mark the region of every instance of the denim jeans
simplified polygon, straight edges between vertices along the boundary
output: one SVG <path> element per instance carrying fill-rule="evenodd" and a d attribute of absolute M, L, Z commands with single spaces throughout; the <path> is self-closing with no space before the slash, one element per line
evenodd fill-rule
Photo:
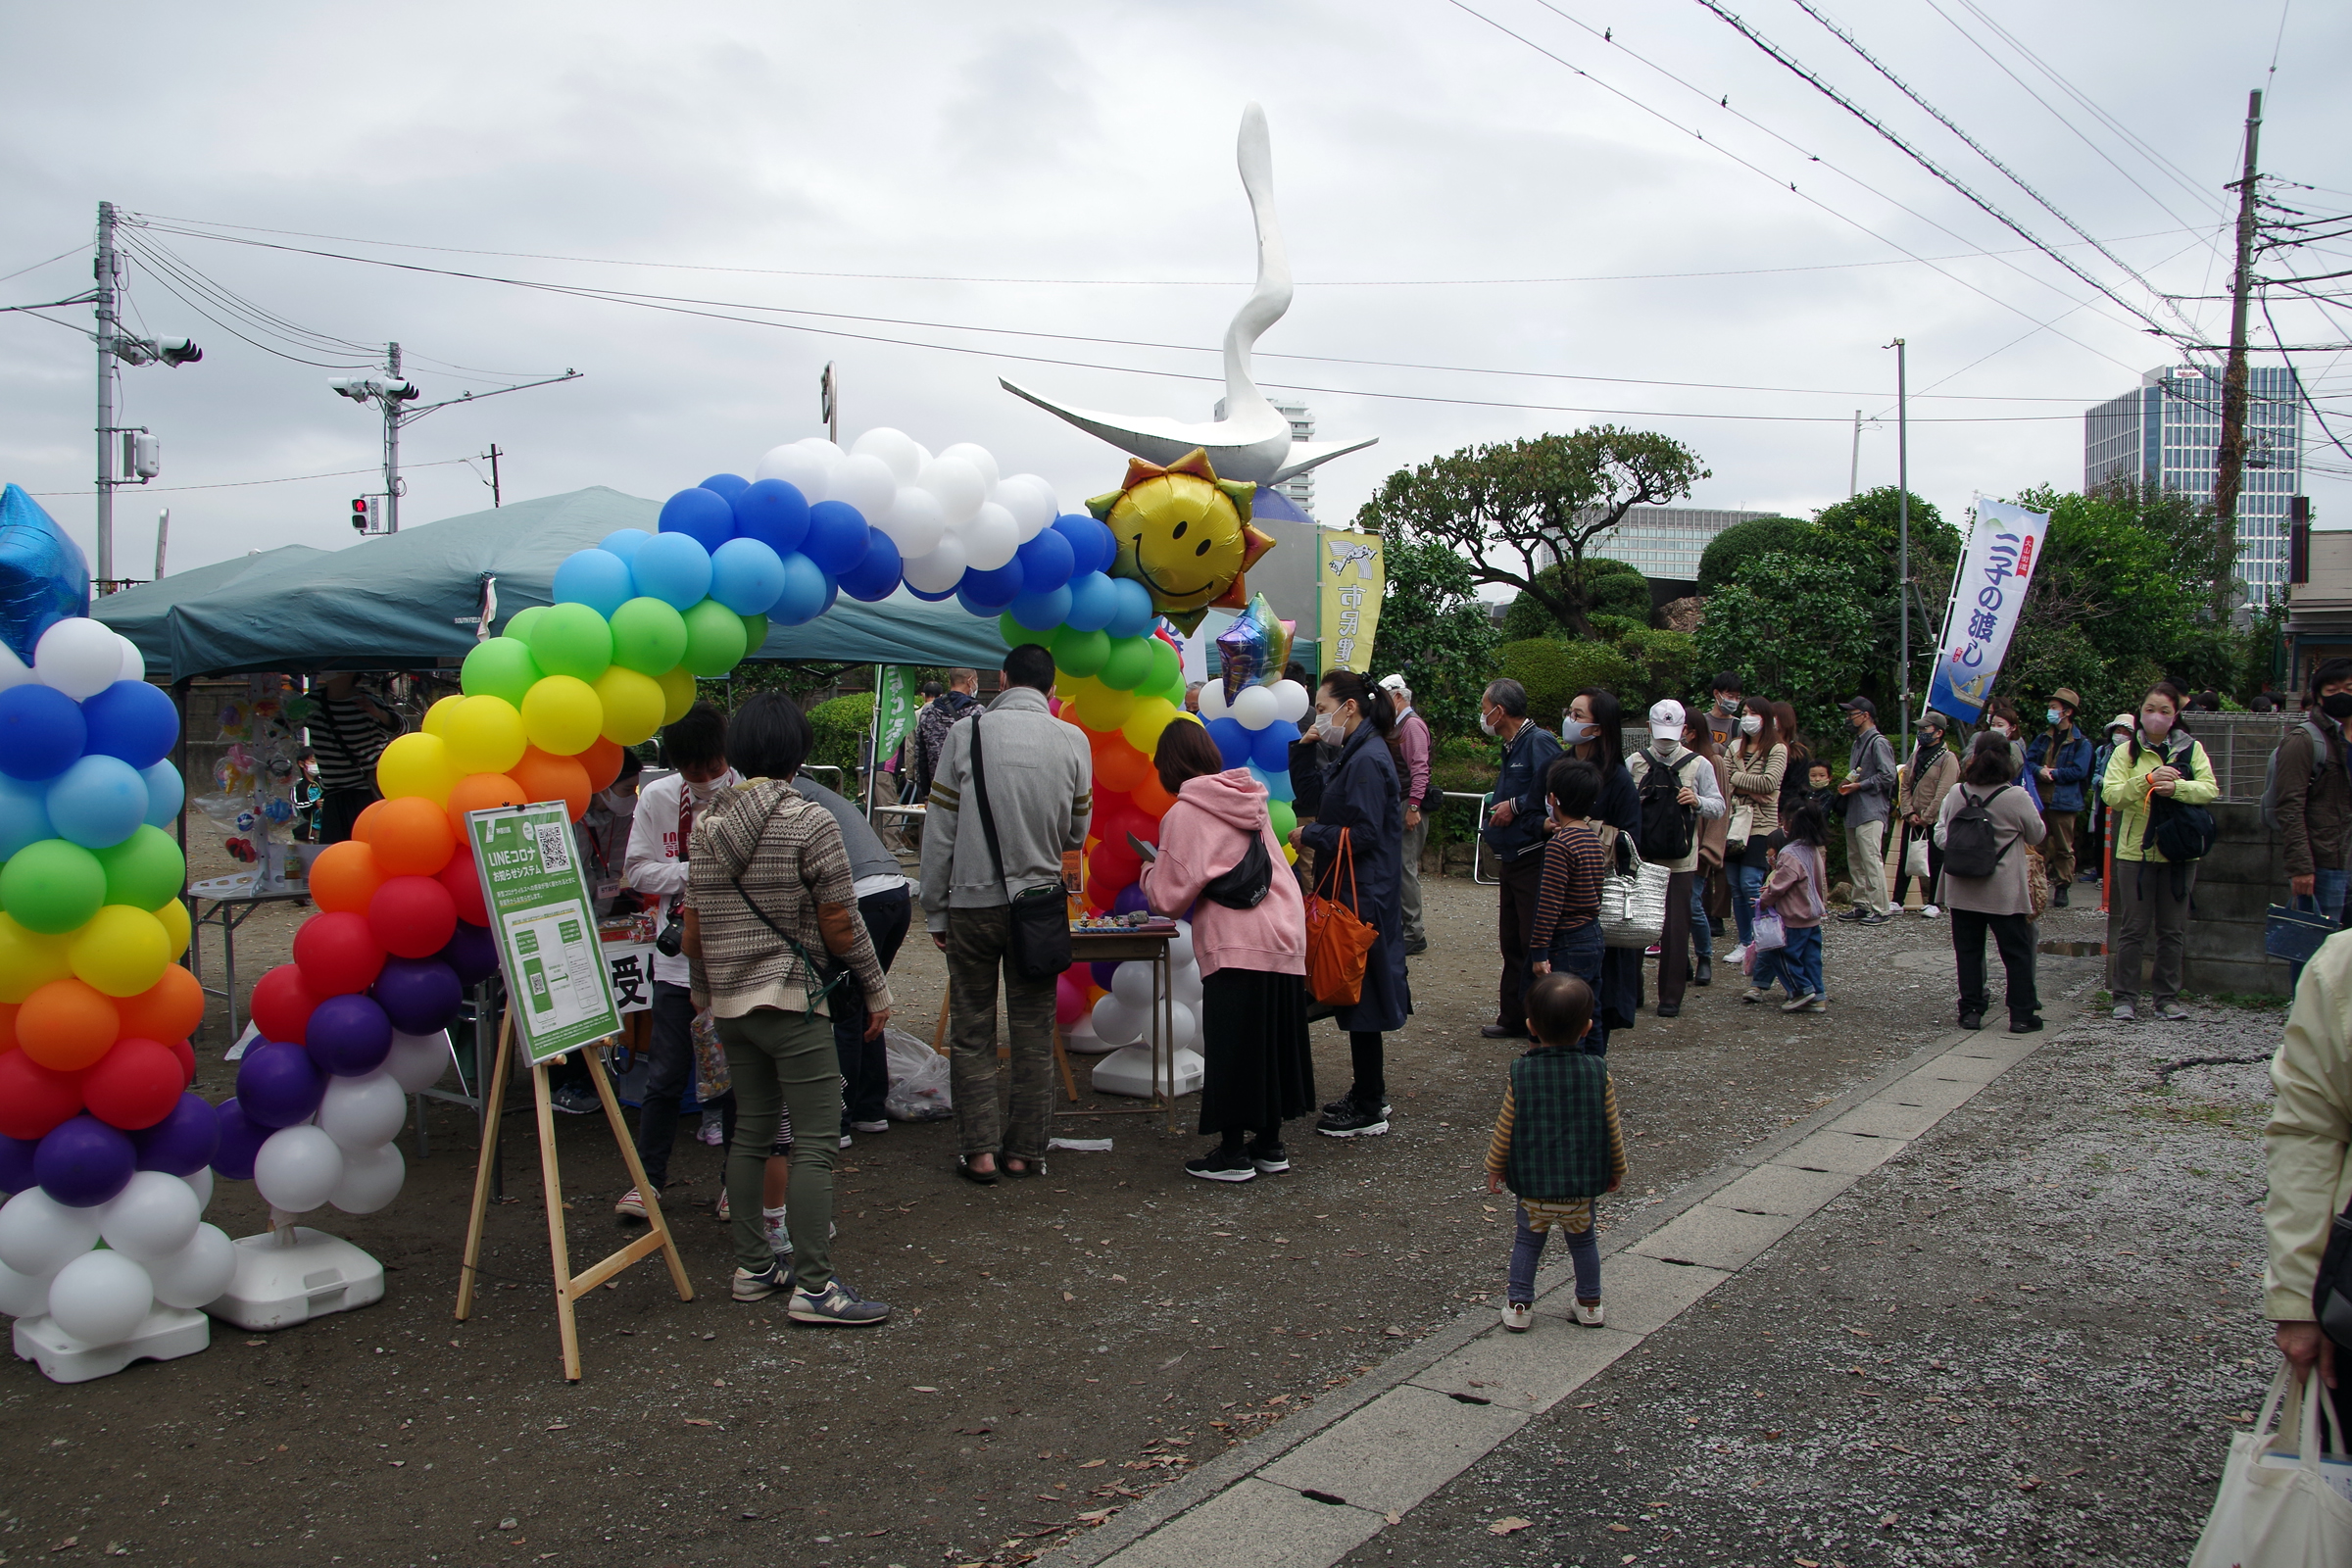
<path fill-rule="evenodd" d="M 1740 864 L 1726 868 L 1732 880 L 1735 917 L 1740 945 L 1752 944 L 1754 902 L 1763 885 L 1766 873 L 1763 867 Z"/>
<path fill-rule="evenodd" d="M 1516 1207 L 1516 1233 L 1510 1260 L 1507 1300 L 1531 1304 L 1534 1298 L 1534 1282 L 1543 1250 L 1552 1231 L 1531 1230 L 1525 1206 Z M 1600 1300 L 1600 1265 L 1595 1223 L 1580 1233 L 1564 1233 L 1576 1276 L 1576 1294 L 1579 1300 L 1591 1304 Z"/>
<path fill-rule="evenodd" d="M 1585 981 L 1594 991 L 1595 1006 L 1592 1029 L 1583 1042 L 1584 1054 L 1606 1056 L 1608 1032 L 1597 1003 L 1603 955 L 1606 951 L 1599 921 L 1593 920 L 1579 928 L 1559 935 L 1547 956 L 1552 972 L 1572 975 Z"/>
<path fill-rule="evenodd" d="M 694 1009 L 688 987 L 658 981 L 654 985 L 651 1035 L 651 1064 L 640 1102 L 637 1141 L 639 1158 L 654 1189 L 666 1187 L 668 1163 L 678 1126 L 681 1101 L 694 1082 L 695 1062 L 692 1036 Z M 726 1140 L 732 1142 L 736 1106 L 731 1094 L 717 1102 Z"/>
<path fill-rule="evenodd" d="M 1792 1001 L 1797 997 L 1821 995 L 1823 990 L 1822 946 L 1821 930 L 1818 926 L 1787 928 L 1787 946 L 1780 952 L 1779 974 Z"/>
<path fill-rule="evenodd" d="M 1705 892 L 1708 878 L 1694 873 L 1690 892 L 1691 939 L 1692 949 L 1699 957 L 1711 959 L 1711 924 L 1705 909 Z"/>
<path fill-rule="evenodd" d="M 2291 902 L 2296 909 L 2321 913 L 2341 925 L 2348 885 L 2352 885 L 2352 871 L 2314 867 L 2315 890 L 2312 896 L 2295 896 Z M 2295 988 L 2304 965 L 2296 963 L 2290 965 L 2290 995 Z"/>

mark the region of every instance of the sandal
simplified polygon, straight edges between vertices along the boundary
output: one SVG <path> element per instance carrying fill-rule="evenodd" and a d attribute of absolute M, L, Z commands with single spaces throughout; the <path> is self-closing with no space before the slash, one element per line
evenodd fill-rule
<path fill-rule="evenodd" d="M 970 1165 L 968 1156 L 958 1154 L 954 1167 L 956 1174 L 977 1185 L 988 1186 L 996 1185 L 999 1177 L 999 1171 L 977 1171 Z"/>
<path fill-rule="evenodd" d="M 1019 1181 L 1048 1174 L 1046 1160 L 1011 1156 L 1022 1160 L 1020 1167 L 1016 1168 L 1000 1163 L 1000 1174 Z"/>

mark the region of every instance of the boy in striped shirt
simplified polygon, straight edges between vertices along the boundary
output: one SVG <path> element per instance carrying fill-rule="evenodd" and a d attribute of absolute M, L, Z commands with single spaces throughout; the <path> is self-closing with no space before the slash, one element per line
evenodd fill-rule
<path fill-rule="evenodd" d="M 1597 991 L 1604 946 L 1598 915 L 1601 882 L 1607 865 L 1599 832 L 1588 819 L 1597 801 L 1601 776 L 1592 762 L 1564 757 L 1552 763 L 1544 780 L 1553 829 L 1544 849 L 1536 914 L 1530 930 L 1530 980 L 1554 972 L 1575 976 Z M 1580 1048 L 1595 1055 L 1606 1055 L 1607 1033 L 1596 1021 Z"/>
<path fill-rule="evenodd" d="M 1600 1266 L 1594 1226 L 1595 1199 L 1620 1189 L 1628 1171 L 1614 1089 L 1603 1058 L 1579 1049 L 1595 1013 L 1593 991 L 1581 979 L 1555 973 L 1537 979 L 1528 990 L 1528 1012 L 1539 1046 L 1515 1060 L 1485 1162 L 1491 1194 L 1510 1190 L 1519 1200 L 1502 1325 L 1514 1333 L 1531 1327 L 1535 1273 L 1549 1233 L 1556 1228 L 1566 1239 L 1576 1276 L 1575 1322 L 1601 1327 Z"/>

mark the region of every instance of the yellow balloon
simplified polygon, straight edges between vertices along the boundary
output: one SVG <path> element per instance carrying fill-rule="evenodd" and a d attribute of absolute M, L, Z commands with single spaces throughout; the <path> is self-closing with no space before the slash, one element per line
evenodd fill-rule
<path fill-rule="evenodd" d="M 445 806 L 451 789 L 460 774 L 451 760 L 443 737 L 430 733 L 416 732 L 396 737 L 379 756 L 376 771 L 379 791 L 387 799 L 412 796 L 426 798 L 439 806 Z"/>
<path fill-rule="evenodd" d="M 524 721 L 517 710 L 503 698 L 484 695 L 464 698 L 446 722 L 445 739 L 448 760 L 455 774 L 460 777 L 476 773 L 501 774 L 520 760 L 527 746 Z M 442 799 L 446 803 L 446 787 Z"/>
<path fill-rule="evenodd" d="M 1135 693 L 1103 687 L 1098 679 L 1091 678 L 1094 689 L 1078 698 L 1079 715 L 1082 723 L 1091 730 L 1101 733 L 1119 728 L 1136 707 Z"/>
<path fill-rule="evenodd" d="M 1298 852 L 1296 846 L 1287 843 L 1282 847 L 1286 863 L 1295 865 L 1298 856 Z"/>
<path fill-rule="evenodd" d="M 153 987 L 172 960 L 171 938 L 162 921 L 149 911 L 125 905 L 107 905 L 68 940 L 72 973 L 103 994 L 119 998 L 133 997 Z"/>
<path fill-rule="evenodd" d="M 683 716 L 696 701 L 696 685 L 694 676 L 681 665 L 675 666 L 656 677 L 665 699 L 661 722 L 665 724 L 674 722 Z"/>
<path fill-rule="evenodd" d="M 592 746 L 601 734 L 604 712 L 594 688 L 574 676 L 545 675 L 526 692 L 521 709 L 522 726 L 531 744 L 554 756 L 575 756 Z"/>
<path fill-rule="evenodd" d="M 1178 710 L 1165 697 L 1152 696 L 1134 702 L 1132 710 L 1120 727 L 1130 745 L 1147 758 L 1152 757 L 1161 733 L 1174 718 Z"/>
<path fill-rule="evenodd" d="M 446 739 L 445 726 L 458 705 L 465 700 L 461 695 L 453 694 L 437 701 L 429 708 L 421 722 L 422 732 Z"/>
<path fill-rule="evenodd" d="M 42 935 L 27 930 L 6 914 L 0 912 L 0 1004 L 21 1004 L 35 989 L 72 974 L 68 937 Z"/>
<path fill-rule="evenodd" d="M 190 944 L 192 934 L 190 917 L 185 904 L 175 898 L 160 906 L 152 912 L 165 929 L 170 945 L 170 960 L 175 962 L 184 955 Z"/>
<path fill-rule="evenodd" d="M 602 707 L 604 737 L 620 746 L 633 746 L 652 738 L 663 720 L 667 697 L 657 679 L 620 664 L 612 665 L 592 686 Z"/>

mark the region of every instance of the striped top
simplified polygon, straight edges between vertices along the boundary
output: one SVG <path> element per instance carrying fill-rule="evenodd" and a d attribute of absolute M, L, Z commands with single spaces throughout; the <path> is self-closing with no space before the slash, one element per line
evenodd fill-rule
<path fill-rule="evenodd" d="M 308 740 L 315 753 L 323 789 L 373 789 L 375 761 L 391 740 L 401 732 L 400 720 L 387 712 L 381 718 L 363 703 L 357 696 L 337 699 L 320 696 L 314 699 L 314 710 L 305 721 Z"/>
<path fill-rule="evenodd" d="M 1545 846 L 1536 915 L 1530 934 L 1530 950 L 1537 958 L 1547 957 L 1556 940 L 1591 923 L 1598 914 L 1601 881 L 1606 869 L 1606 858 L 1597 833 L 1584 820 L 1564 822 Z"/>

